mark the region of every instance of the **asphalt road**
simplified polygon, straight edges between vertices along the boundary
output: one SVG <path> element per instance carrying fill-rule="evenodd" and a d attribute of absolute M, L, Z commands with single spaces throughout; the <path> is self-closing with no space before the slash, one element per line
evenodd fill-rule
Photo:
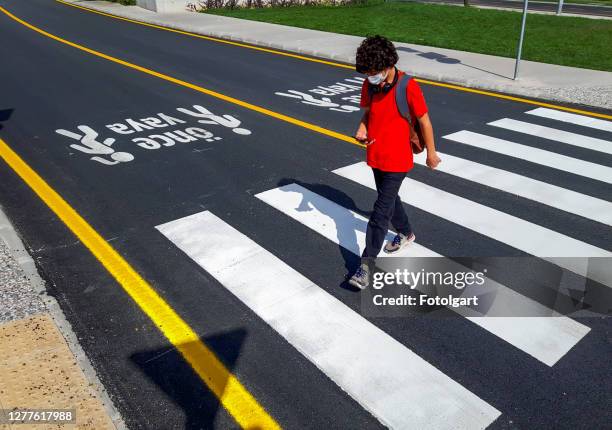
<path fill-rule="evenodd" d="M 612 17 L 612 6 L 607 6 L 576 4 L 568 3 L 570 4 L 563 4 L 562 13 L 571 14 L 588 15 L 608 17 Z M 524 3 L 518 0 L 470 0 L 471 5 L 518 9 L 523 9 Z M 557 12 L 558 7 L 558 3 L 554 2 L 555 3 L 536 1 L 529 1 L 528 5 L 528 9 L 532 11 Z M 434 0 L 419 0 L 428 3 L 441 3 L 464 4 L 463 0 L 444 0 L 440 1 Z"/>
<path fill-rule="evenodd" d="M 190 327 L 276 422 L 286 428 L 381 428 L 384 421 L 375 409 L 365 407 L 362 394 L 346 393 L 363 379 L 357 372 L 340 384 L 339 377 L 373 354 L 366 347 L 354 352 L 354 362 L 326 362 L 317 354 L 333 347 L 334 331 L 308 345 L 298 325 L 283 333 L 233 289 L 238 283 L 258 285 L 258 272 L 271 275 L 262 281 L 278 288 L 276 274 L 262 266 L 240 268 L 225 279 L 223 262 L 251 242 L 273 256 L 264 261 L 294 270 L 279 281 L 305 276 L 353 318 L 360 310 L 360 296 L 345 285 L 345 274 L 359 262 L 356 255 L 337 245 L 342 235 L 326 237 L 299 217 L 317 213 L 328 200 L 367 218 L 376 192 L 333 171 L 363 161 L 364 149 L 295 121 L 298 120 L 351 136 L 359 118 L 354 87 L 325 99 L 310 90 L 341 83 L 357 86 L 359 75 L 348 69 L 177 34 L 91 13 L 48 0 L 0 1 L 0 6 L 29 24 L 84 47 L 217 93 L 212 95 L 62 43 L 0 13 L 0 87 L 0 137 L 99 233 Z M 129 428 L 236 428 L 236 422 L 188 363 L 102 264 L 6 163 L 0 169 L 0 202 L 16 226 Z M 401 349 L 423 359 L 417 365 L 435 369 L 499 412 L 489 428 L 604 428 L 610 397 L 610 321 L 600 317 L 573 319 L 588 332 L 551 366 L 480 326 L 448 311 L 441 318 L 415 314 L 402 318 L 359 317 L 358 323 L 382 330 Z M 607 207 L 612 197 L 610 150 L 587 148 L 610 140 L 609 122 L 599 129 L 524 113 L 538 106 L 431 85 L 423 85 L 441 153 L 454 156 L 572 191 L 578 196 L 596 197 L 595 208 Z M 420 244 L 445 256 L 528 256 L 535 242 L 560 248 L 577 243 L 606 255 L 612 250 L 612 228 L 593 213 L 580 215 L 498 189 L 492 176 L 478 182 L 416 165 L 409 178 L 455 196 L 429 195 L 421 204 L 406 202 Z M 207 211 L 244 236 L 224 236 L 223 229 L 199 232 L 194 242 L 215 258 L 197 259 L 160 230 L 159 226 Z M 301 202 L 301 210 L 292 219 L 259 194 L 295 183 L 317 196 Z M 464 130 L 525 145 L 514 156 L 441 137 Z M 555 140 L 486 124 L 506 117 L 571 133 Z M 423 397 L 402 405 L 407 415 L 436 403 L 424 378 Z M 537 296 L 511 275 L 505 284 L 537 302 Z M 531 156 L 557 161 L 556 154 L 576 169 L 538 164 Z M 372 387 L 382 392 L 393 403 L 404 386 Z M 503 240 L 493 225 L 497 219 L 508 220 L 509 240 Z M 474 226 L 451 220 L 450 209 L 476 222 Z M 441 201 L 443 212 L 428 212 L 428 201 Z M 451 401 L 447 411 L 437 411 L 431 416 L 457 416 Z M 219 94 L 253 104 L 245 107 Z M 479 204 L 477 212 L 468 212 L 470 201 Z M 496 218 L 491 224 L 478 216 Z M 398 379 L 406 369 L 398 365 Z M 535 258 L 544 267 L 555 266 Z M 597 286 L 606 295 L 610 288 Z"/>

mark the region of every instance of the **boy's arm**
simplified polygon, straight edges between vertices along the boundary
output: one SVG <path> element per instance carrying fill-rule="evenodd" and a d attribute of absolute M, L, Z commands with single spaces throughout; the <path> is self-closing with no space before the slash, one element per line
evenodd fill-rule
<path fill-rule="evenodd" d="M 428 153 L 431 152 L 435 152 L 435 147 L 433 129 L 428 113 L 423 114 L 418 120 L 423 137 L 425 141 L 424 143 L 426 147 Z"/>
<path fill-rule="evenodd" d="M 421 131 L 425 142 L 424 143 L 427 150 L 427 158 L 426 163 L 431 169 L 435 169 L 441 160 L 437 155 L 435 147 L 433 128 L 427 112 L 418 119 Z"/>
<path fill-rule="evenodd" d="M 370 109 L 369 107 L 364 107 L 363 109 L 362 107 L 363 113 L 359 126 L 367 129 L 368 120 Z"/>
<path fill-rule="evenodd" d="M 369 113 L 369 107 L 365 107 L 363 108 L 362 108 L 364 112 L 359 124 L 355 137 L 358 141 L 362 142 L 366 142 L 368 137 L 367 134 L 367 128 Z"/>

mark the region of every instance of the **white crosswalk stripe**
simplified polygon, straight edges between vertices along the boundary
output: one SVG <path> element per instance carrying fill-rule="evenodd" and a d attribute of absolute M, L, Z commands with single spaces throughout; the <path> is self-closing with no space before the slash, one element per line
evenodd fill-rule
<path fill-rule="evenodd" d="M 443 161 L 438 165 L 437 170 L 487 186 L 491 187 L 553 207 L 568 212 L 612 226 L 612 203 L 607 201 L 583 194 L 507 171 L 443 153 L 437 152 Z M 425 154 L 414 156 L 415 163 L 425 165 Z"/>
<path fill-rule="evenodd" d="M 457 132 L 442 137 L 445 139 L 453 141 L 516 158 L 566 172 L 585 177 L 608 183 L 612 183 L 612 168 L 562 155 L 556 153 L 485 135 L 464 130 Z"/>
<path fill-rule="evenodd" d="M 612 253 L 608 251 L 500 211 L 408 178 L 405 178 L 398 194 L 403 201 L 435 215 L 535 256 L 541 257 L 582 276 L 587 276 L 586 268 L 579 258 L 598 257 L 611 257 Z M 371 169 L 362 162 L 335 170 L 334 173 L 372 189 L 376 189 Z M 612 274 L 604 267 L 588 271 L 589 278 L 612 287 Z"/>
<path fill-rule="evenodd" d="M 601 152 L 608 154 L 612 154 L 612 142 L 579 134 L 556 129 L 548 127 L 507 118 L 505 118 L 488 123 L 489 125 L 526 134 L 560 142 L 583 148 Z"/>
<path fill-rule="evenodd" d="M 587 327 L 566 317 L 549 317 L 554 313 L 549 309 L 493 280 L 487 288 L 496 298 L 496 302 L 505 306 L 503 315 L 512 315 L 513 310 L 516 316 L 500 317 L 473 317 L 470 308 L 451 308 L 456 312 L 488 331 L 550 366 L 554 365 L 564 355 L 589 331 Z M 297 184 L 291 184 L 255 195 L 261 200 L 333 242 L 360 256 L 365 246 L 366 218 Z M 414 242 L 397 257 L 442 257 L 441 255 Z M 392 239 L 393 235 L 390 231 L 386 240 Z M 533 317 L 520 317 L 520 315 L 534 315 Z M 491 309 L 492 313 L 499 309 Z M 541 317 L 535 315 L 546 315 Z"/>
<path fill-rule="evenodd" d="M 591 128 L 606 131 L 612 132 L 612 121 L 608 121 L 571 113 L 545 108 L 538 108 L 525 113 L 532 115 L 551 119 Z"/>
<path fill-rule="evenodd" d="M 285 339 L 291 345 L 382 423 L 390 428 L 459 429 L 485 428 L 502 415 L 498 410 L 443 373 L 280 259 L 208 210 L 157 226 L 158 230 Z M 603 265 L 587 264 L 586 257 L 612 257 L 611 252 L 520 218 L 520 214 L 506 213 L 406 177 L 399 193 L 402 201 L 453 223 L 607 285 L 612 287 L 612 273 Z M 486 288 L 496 299 L 484 315 L 469 307 L 449 308 L 491 334 L 549 366 L 553 366 L 580 342 L 591 329 L 498 282 L 490 280 Z M 513 172 L 448 154 L 440 154 L 443 159 L 439 171 L 503 192 L 536 202 L 610 226 L 612 222 L 611 202 Z M 293 183 L 256 194 L 256 198 L 319 235 L 357 255 L 363 252 L 368 219 L 363 216 L 298 184 Z M 612 183 L 612 168 L 494 137 L 463 130 L 443 138 L 534 163 L 606 183 Z M 505 118 L 490 125 L 611 154 L 609 141 Z M 528 114 L 604 131 L 611 131 L 609 122 L 539 107 Z M 371 169 L 363 162 L 336 169 L 333 173 L 373 190 L 375 185 Z M 429 257 L 442 259 L 451 267 L 466 268 L 419 243 L 414 243 L 393 257 Z M 422 157 L 416 156 L 415 163 L 425 165 Z M 394 234 L 389 230 L 386 239 L 391 240 Z"/>
<path fill-rule="evenodd" d="M 500 416 L 500 412 L 431 365 L 269 252 L 210 212 L 206 211 L 158 226 L 158 230 L 224 286 L 367 410 L 389 428 L 448 429 L 484 429 Z"/>

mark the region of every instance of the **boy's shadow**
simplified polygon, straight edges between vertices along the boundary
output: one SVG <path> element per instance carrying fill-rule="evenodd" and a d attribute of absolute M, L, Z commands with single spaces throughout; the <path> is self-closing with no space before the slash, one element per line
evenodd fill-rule
<path fill-rule="evenodd" d="M 336 238 L 340 252 L 344 260 L 347 273 L 346 279 L 341 286 L 352 291 L 357 290 L 348 284 L 348 278 L 360 263 L 361 259 L 360 245 L 357 233 L 362 232 L 364 238 L 367 225 L 367 221 L 356 217 L 353 211 L 362 214 L 367 218 L 369 213 L 358 208 L 352 198 L 343 192 L 327 185 L 308 183 L 293 179 L 284 178 L 277 184 L 282 191 L 301 194 L 301 200 L 296 210 L 300 212 L 306 212 L 315 210 L 330 218 L 335 223 Z M 362 237 L 361 243 L 362 247 L 364 240 Z"/>

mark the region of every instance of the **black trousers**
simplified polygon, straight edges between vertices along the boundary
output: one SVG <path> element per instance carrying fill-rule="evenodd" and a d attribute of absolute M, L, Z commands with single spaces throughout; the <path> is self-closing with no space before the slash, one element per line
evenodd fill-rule
<path fill-rule="evenodd" d="M 366 237 L 366 247 L 361 257 L 368 258 L 375 258 L 380 252 L 389 227 L 390 222 L 397 232 L 406 235 L 411 235 L 412 229 L 409 220 L 398 194 L 401 185 L 403 180 L 406 176 L 406 172 L 386 172 L 373 168 L 374 175 L 378 196 L 367 226 Z"/>

